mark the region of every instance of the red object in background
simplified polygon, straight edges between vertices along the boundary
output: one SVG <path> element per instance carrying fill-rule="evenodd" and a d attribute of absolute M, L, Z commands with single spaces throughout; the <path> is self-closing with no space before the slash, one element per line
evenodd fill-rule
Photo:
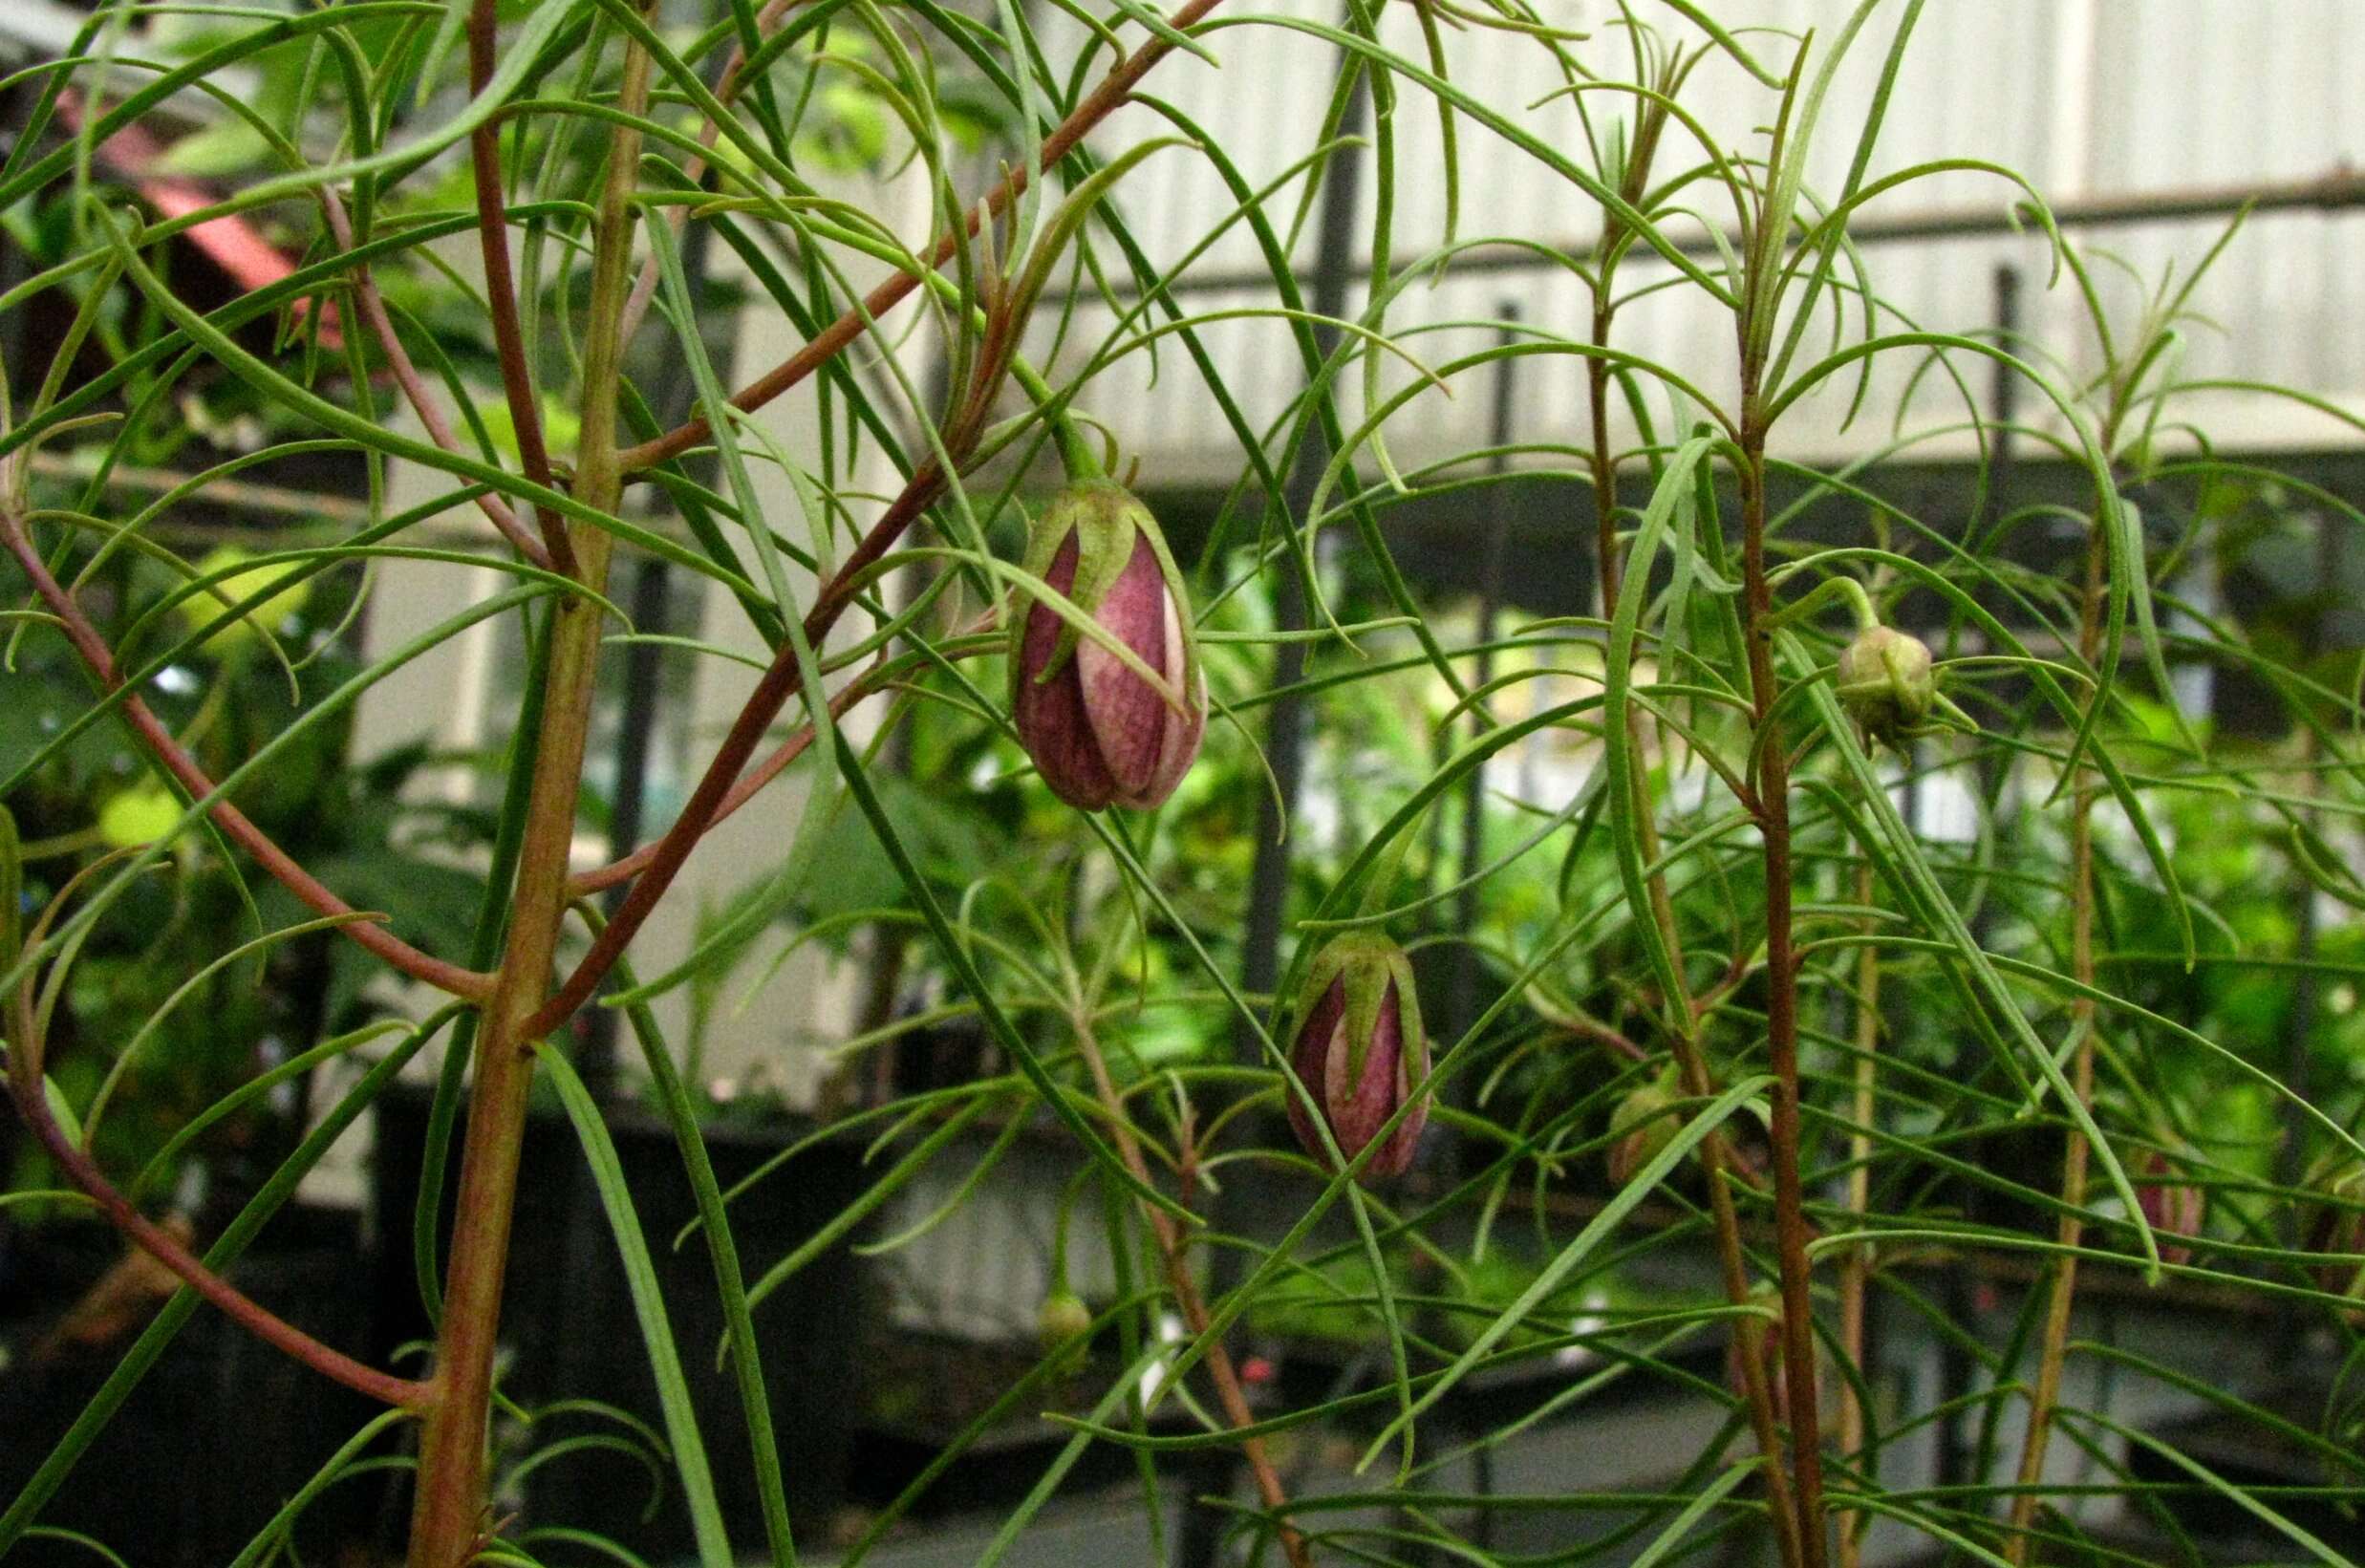
<path fill-rule="evenodd" d="M 1259 1355 L 1251 1355 L 1242 1362 L 1240 1368 L 1240 1377 L 1243 1382 L 1252 1385 L 1260 1385 L 1272 1382 L 1277 1374 L 1277 1368 L 1269 1359 Z"/>
<path fill-rule="evenodd" d="M 147 130 L 135 123 L 117 130 L 95 149 L 98 161 L 132 183 L 142 198 L 165 219 L 179 218 L 211 205 L 214 199 L 196 183 L 172 176 L 152 176 L 148 173 L 166 150 Z M 232 214 L 200 223 L 185 230 L 183 235 L 246 291 L 251 292 L 279 282 L 295 270 L 294 262 L 269 242 L 244 216 Z M 322 346 L 333 349 L 343 347 L 333 304 L 324 312 L 318 329 Z M 69 126 L 78 130 L 82 124 L 79 96 L 62 94 L 57 108 Z M 298 317 L 314 303 L 308 299 L 296 303 Z"/>

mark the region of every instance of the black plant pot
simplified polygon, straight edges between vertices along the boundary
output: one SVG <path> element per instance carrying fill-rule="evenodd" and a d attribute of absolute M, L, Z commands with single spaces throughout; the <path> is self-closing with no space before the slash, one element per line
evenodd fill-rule
<path fill-rule="evenodd" d="M 231 1559 L 373 1412 L 373 1407 L 255 1340 L 209 1308 L 199 1308 L 37 1515 L 40 1525 L 88 1534 L 140 1568 L 213 1568 Z M 11 1354 L 0 1380 L 0 1500 L 14 1499 L 118 1365 L 145 1319 L 104 1345 L 43 1347 L 50 1327 L 122 1253 L 111 1231 L 15 1237 L 0 1297 L 0 1338 Z M 273 1311 L 332 1345 L 359 1346 L 371 1324 L 370 1280 L 352 1214 L 297 1210 L 283 1214 L 261 1244 L 231 1270 L 232 1282 Z M 300 1520 L 294 1541 L 305 1560 L 324 1560 L 367 1531 L 372 1488 L 331 1488 Z M 8 1554 L 11 1568 L 81 1567 L 96 1560 L 87 1547 L 33 1536 Z"/>
<path fill-rule="evenodd" d="M 529 1410 L 569 1399 L 597 1400 L 663 1430 L 660 1405 L 618 1253 L 571 1126 L 554 1110 L 536 1110 L 527 1129 L 503 1317 L 502 1344 L 511 1355 L 502 1390 Z M 653 1257 L 732 1544 L 755 1552 L 763 1541 L 761 1506 L 736 1374 L 717 1358 L 725 1328 L 710 1256 L 701 1239 L 673 1240 L 697 1212 L 679 1149 L 668 1126 L 637 1106 L 613 1109 L 607 1122 Z M 844 1495 L 852 1414 L 857 1397 L 868 1272 L 843 1242 L 812 1261 L 755 1310 L 764 1378 L 792 1514 L 801 1534 L 818 1531 Z M 552 1523 L 601 1534 L 654 1561 L 694 1555 L 690 1519 L 677 1485 L 655 1493 L 649 1466 L 634 1455 L 591 1446 L 533 1468 L 513 1530 Z M 381 1350 L 431 1337 L 419 1300 L 411 1245 L 426 1132 L 426 1097 L 403 1093 L 380 1101 L 373 1198 L 380 1258 Z M 860 1193 L 867 1182 L 856 1144 L 825 1142 L 731 1203 L 733 1229 L 747 1282 L 811 1236 Z M 709 1127 L 705 1139 L 718 1180 L 725 1190 L 813 1128 L 802 1117 Z M 520 1437 L 522 1452 L 589 1431 L 629 1437 L 626 1428 L 592 1414 L 570 1413 Z M 448 1238 L 460 1140 L 456 1129 L 442 1228 Z"/>

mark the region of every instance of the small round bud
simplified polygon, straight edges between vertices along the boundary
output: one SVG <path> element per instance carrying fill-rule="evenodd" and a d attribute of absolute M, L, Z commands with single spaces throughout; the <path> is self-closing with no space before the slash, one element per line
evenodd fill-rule
<path fill-rule="evenodd" d="M 1037 1323 L 1039 1341 L 1045 1352 L 1063 1349 L 1089 1333 L 1094 1317 L 1086 1303 L 1072 1291 L 1062 1289 L 1053 1292 L 1044 1299 L 1039 1310 Z"/>
<path fill-rule="evenodd" d="M 197 563 L 200 573 L 228 572 L 215 583 L 175 606 L 177 613 L 192 633 L 215 633 L 209 648 L 223 655 L 256 641 L 302 609 L 312 595 L 311 582 L 298 578 L 226 625 L 233 605 L 300 572 L 298 563 L 283 562 L 240 571 L 229 571 L 251 558 L 248 552 L 234 546 L 219 546 Z"/>
<path fill-rule="evenodd" d="M 1930 651 L 1920 639 L 1886 626 L 1875 626 L 1860 632 L 1838 657 L 1835 689 L 1849 714 L 1868 736 L 1894 745 L 1925 722 L 1936 702 L 1937 688 Z"/>

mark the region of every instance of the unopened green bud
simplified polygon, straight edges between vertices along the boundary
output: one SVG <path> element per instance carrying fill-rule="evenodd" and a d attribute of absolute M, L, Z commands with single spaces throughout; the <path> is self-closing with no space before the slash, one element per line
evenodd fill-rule
<path fill-rule="evenodd" d="M 1037 1323 L 1039 1341 L 1045 1352 L 1064 1348 L 1089 1332 L 1094 1318 L 1087 1304 L 1072 1291 L 1062 1289 L 1049 1294 L 1040 1306 Z"/>
<path fill-rule="evenodd" d="M 1937 700 L 1937 685 L 1929 648 L 1918 638 L 1886 626 L 1875 626 L 1860 632 L 1842 653 L 1837 664 L 1836 691 L 1852 719 L 1873 739 L 1894 745 L 1925 723 Z"/>

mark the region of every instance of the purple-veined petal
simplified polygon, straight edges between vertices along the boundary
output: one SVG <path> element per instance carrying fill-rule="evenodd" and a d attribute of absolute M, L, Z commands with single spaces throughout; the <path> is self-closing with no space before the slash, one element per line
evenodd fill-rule
<path fill-rule="evenodd" d="M 1080 639 L 1076 658 L 1084 709 L 1099 747 L 1100 760 L 1114 782 L 1117 798 L 1131 805 L 1155 777 L 1168 719 L 1174 717 L 1158 691 L 1099 642 Z M 1136 535 L 1130 556 L 1095 612 L 1096 621 L 1162 677 L 1169 675 L 1168 595 L 1156 559 L 1147 540 Z"/>
<path fill-rule="evenodd" d="M 1335 1032 L 1327 1063 L 1326 1103 L 1333 1131 L 1344 1154 L 1351 1159 L 1363 1150 L 1402 1101 L 1403 1057 L 1400 1013 L 1394 982 L 1389 980 L 1373 1019 L 1371 1038 L 1360 1054 L 1344 1036 L 1347 1020 L 1343 1017 Z M 1365 1169 L 1370 1172 L 1395 1151 L 1390 1148 Z"/>
<path fill-rule="evenodd" d="M 1334 979 L 1301 1023 L 1292 1046 L 1291 1063 L 1293 1070 L 1327 1114 L 1327 1063 L 1332 1054 L 1332 1043 L 1345 1007 L 1344 978 Z M 1302 1148 L 1321 1164 L 1328 1165 L 1327 1153 L 1300 1096 L 1292 1089 L 1284 1095 L 1290 1124 Z"/>
<path fill-rule="evenodd" d="M 1144 787 L 1129 796 L 1121 796 L 1122 803 L 1136 809 L 1150 809 L 1166 801 L 1196 758 L 1203 737 L 1207 705 L 1204 671 L 1193 669 L 1184 695 L 1188 713 L 1180 714 L 1161 703 L 1162 727 L 1158 753 L 1151 775 Z M 1161 668 L 1171 678 L 1179 675 L 1187 663 L 1182 617 L 1188 611 L 1169 594 L 1163 620 L 1166 656 Z"/>
<path fill-rule="evenodd" d="M 1045 605 L 1035 603 L 1029 607 L 1013 699 L 1012 722 L 1048 787 L 1064 802 L 1088 811 L 1107 805 L 1117 793 L 1117 783 L 1106 765 L 1084 699 L 1078 658 L 1070 657 L 1048 681 L 1038 678 L 1056 652 L 1065 623 Z M 1073 586 L 1079 552 L 1077 537 L 1071 532 L 1059 548 L 1043 580 L 1064 594 Z"/>

